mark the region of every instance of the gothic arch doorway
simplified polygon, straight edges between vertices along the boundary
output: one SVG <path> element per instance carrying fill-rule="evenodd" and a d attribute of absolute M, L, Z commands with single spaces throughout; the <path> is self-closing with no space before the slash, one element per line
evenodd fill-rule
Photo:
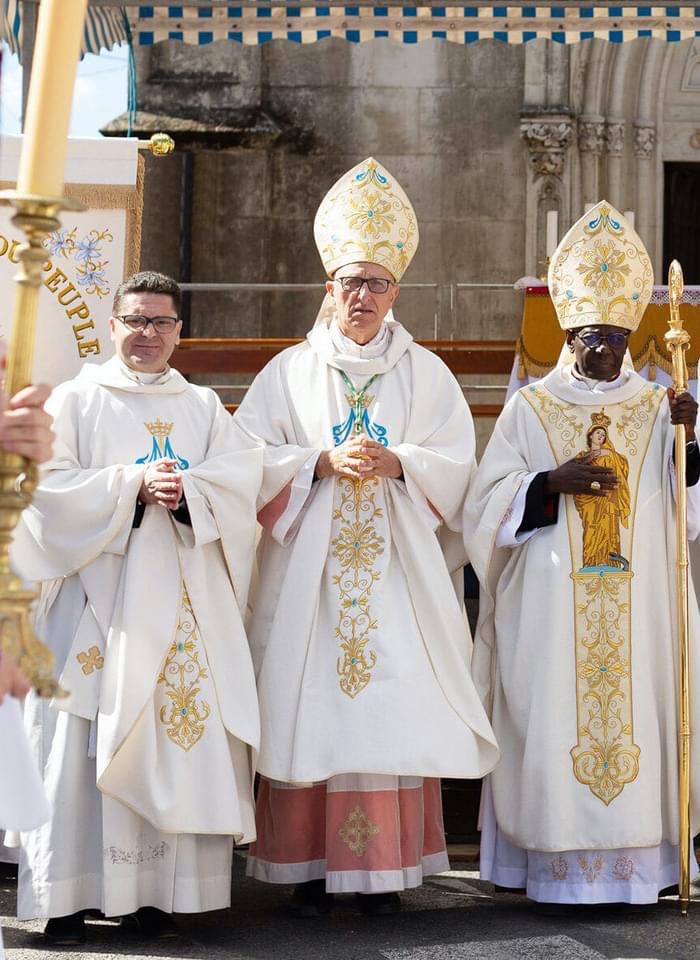
<path fill-rule="evenodd" d="M 657 282 L 665 283 L 670 262 L 676 258 L 681 264 L 686 284 L 700 284 L 700 162 L 666 162 L 664 166 L 663 257 L 663 273 Z"/>

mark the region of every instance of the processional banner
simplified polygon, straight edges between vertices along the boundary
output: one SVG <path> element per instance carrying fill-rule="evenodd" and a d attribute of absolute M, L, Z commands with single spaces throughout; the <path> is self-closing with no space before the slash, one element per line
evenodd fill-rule
<path fill-rule="evenodd" d="M 85 362 L 105 362 L 114 352 L 108 323 L 114 291 L 124 277 L 138 269 L 140 258 L 141 220 L 143 201 L 143 161 L 139 159 L 137 139 L 69 139 L 64 195 L 78 200 L 88 208 L 81 212 L 64 212 L 61 216 L 61 227 L 48 238 L 39 303 L 33 380 L 53 385 L 77 375 Z M 0 350 L 5 350 L 15 295 L 13 277 L 18 271 L 16 252 L 24 236 L 11 220 L 14 208 L 2 206 L 0 210 L 0 289 L 2 296 L 0 314 Z M 3 136 L 0 145 L 0 189 L 14 189 L 16 181 L 22 136 Z"/>

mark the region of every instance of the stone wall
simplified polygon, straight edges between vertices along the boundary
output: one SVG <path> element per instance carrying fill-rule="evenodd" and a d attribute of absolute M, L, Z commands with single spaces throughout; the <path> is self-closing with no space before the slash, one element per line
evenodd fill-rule
<path fill-rule="evenodd" d="M 312 237 L 312 220 L 319 201 L 337 177 L 368 155 L 374 155 L 398 177 L 416 207 L 422 242 L 405 282 L 436 284 L 467 281 L 511 283 L 524 272 L 526 153 L 519 134 L 519 112 L 523 99 L 525 48 L 490 41 L 464 46 L 433 40 L 410 46 L 382 40 L 356 45 L 333 39 L 309 46 L 274 41 L 257 48 L 222 42 L 199 48 L 171 42 L 138 51 L 139 110 L 206 122 L 212 136 L 184 147 L 192 150 L 192 279 L 196 281 L 323 283 L 323 273 Z M 518 334 L 520 297 L 509 290 L 476 292 L 404 288 L 397 313 L 417 337 L 508 338 Z M 298 336 L 312 325 L 321 296 L 319 292 L 193 294 L 190 332 L 195 336 Z M 179 226 L 183 151 L 166 160 L 148 160 L 142 263 L 179 275 Z M 223 135 L 217 144 L 214 130 L 239 129 L 239 146 Z"/>

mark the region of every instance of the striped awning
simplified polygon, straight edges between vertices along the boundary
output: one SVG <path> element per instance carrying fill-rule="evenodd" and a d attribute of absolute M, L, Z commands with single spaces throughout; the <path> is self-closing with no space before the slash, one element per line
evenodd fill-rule
<path fill-rule="evenodd" d="M 104 4 L 92 6 L 88 10 L 81 48 L 81 57 L 86 53 L 99 54 L 102 49 L 111 50 L 114 45 L 126 42 L 130 35 L 127 9 L 121 4 L 117 2 L 112 5 Z M 20 53 L 22 28 L 22 5 L 20 0 L 0 0 L 0 41 L 4 41 L 14 53 Z M 134 7 L 130 14 L 135 16 L 138 8 Z"/>
<path fill-rule="evenodd" d="M 135 44 L 149 45 L 167 38 L 202 45 L 222 38 L 254 45 L 278 38 L 300 43 L 312 43 L 334 36 L 354 43 L 385 38 L 411 44 L 426 39 L 441 39 L 464 44 L 494 38 L 505 42 L 521 43 L 540 37 L 568 44 L 594 38 L 617 42 L 643 37 L 655 37 L 672 42 L 700 35 L 700 6 L 602 6 L 598 4 L 569 6 L 503 6 L 494 4 L 475 6 L 422 5 L 418 6 L 368 4 L 354 5 L 313 5 L 302 3 L 214 3 L 202 6 L 175 4 L 164 6 L 152 3 L 130 8 L 131 29 Z"/>
<path fill-rule="evenodd" d="M 441 39 L 465 44 L 488 38 L 510 43 L 523 43 L 540 37 L 567 44 L 595 38 L 618 42 L 649 36 L 672 42 L 700 35 L 700 6 L 679 5 L 651 6 L 620 6 L 593 4 L 512 6 L 493 4 L 449 6 L 431 3 L 415 6 L 361 2 L 354 5 L 320 5 L 301 0 L 294 2 L 250 2 L 232 3 L 227 0 L 193 0 L 184 4 L 155 0 L 149 3 L 123 5 L 116 0 L 91 0 L 83 41 L 83 52 L 95 53 L 131 39 L 135 45 L 147 46 L 169 39 L 202 46 L 220 39 L 255 45 L 276 39 L 308 44 L 336 36 L 352 43 L 384 38 L 411 44 L 427 39 Z M 21 0 L 0 0 L 0 37 L 16 52 L 21 44 Z"/>

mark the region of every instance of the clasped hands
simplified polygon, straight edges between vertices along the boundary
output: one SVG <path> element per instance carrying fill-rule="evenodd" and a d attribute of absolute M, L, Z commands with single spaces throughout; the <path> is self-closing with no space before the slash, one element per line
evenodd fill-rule
<path fill-rule="evenodd" d="M 315 473 L 319 479 L 335 476 L 340 476 L 358 480 L 372 477 L 398 479 L 402 476 L 403 470 L 400 460 L 392 451 L 365 435 L 357 436 L 330 450 L 322 451 L 317 461 Z"/>
<path fill-rule="evenodd" d="M 146 505 L 154 504 L 163 506 L 173 511 L 177 509 L 183 496 L 182 476 L 176 469 L 178 461 L 168 458 L 162 458 L 147 465 L 139 493 L 139 500 Z"/>

